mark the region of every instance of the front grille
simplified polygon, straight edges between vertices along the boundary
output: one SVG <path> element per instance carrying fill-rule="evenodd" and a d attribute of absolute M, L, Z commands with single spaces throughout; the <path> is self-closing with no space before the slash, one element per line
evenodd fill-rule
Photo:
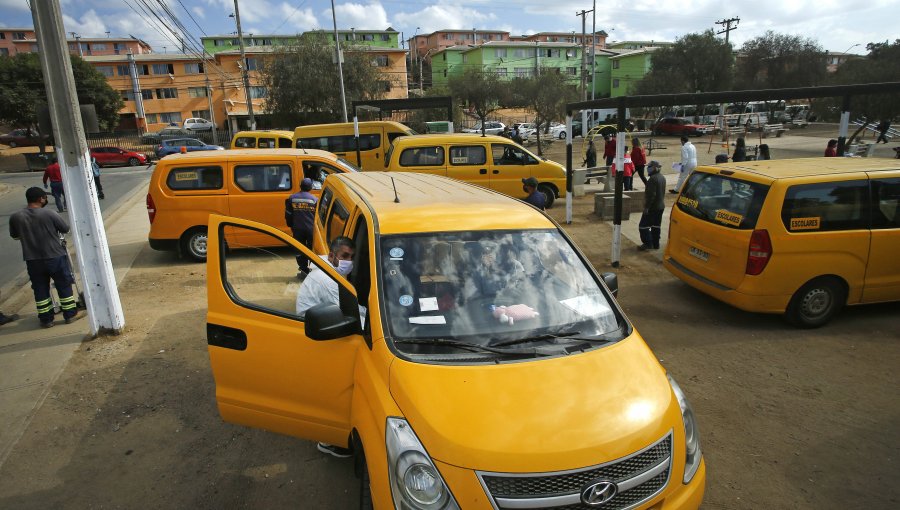
<path fill-rule="evenodd" d="M 620 487 L 620 492 L 601 508 L 605 510 L 624 510 L 650 499 L 664 488 L 669 478 L 672 450 L 672 432 L 656 443 L 635 454 L 604 464 L 576 470 L 556 473 L 522 474 L 478 473 L 496 508 L 503 509 L 505 500 L 516 500 L 517 508 L 524 503 L 528 508 L 562 510 L 571 510 L 591 508 L 580 503 L 581 489 L 590 482 L 600 479 L 612 480 Z M 664 469 L 655 475 L 634 485 L 634 479 L 660 466 Z M 547 498 L 557 498 L 553 503 L 549 502 Z"/>

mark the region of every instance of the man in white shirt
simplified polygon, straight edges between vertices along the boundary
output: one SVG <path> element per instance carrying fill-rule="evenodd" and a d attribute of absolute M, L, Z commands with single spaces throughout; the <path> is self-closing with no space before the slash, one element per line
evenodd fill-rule
<path fill-rule="evenodd" d="M 311 264 L 313 268 L 305 278 L 298 292 L 296 299 L 296 311 L 301 319 L 305 319 L 305 312 L 311 307 L 321 303 L 330 303 L 339 304 L 339 297 L 338 284 L 326 272 Z M 334 239 L 331 243 L 328 255 L 320 257 L 334 267 L 338 273 L 346 278 L 352 270 L 352 261 L 354 253 L 354 246 L 352 240 L 347 237 L 341 236 Z"/>
<path fill-rule="evenodd" d="M 689 175 L 697 166 L 697 161 L 696 150 L 694 146 L 689 140 L 687 136 L 683 135 L 681 138 L 682 147 L 681 152 L 681 169 L 675 189 L 671 189 L 669 193 L 679 193 L 686 179 Z"/>

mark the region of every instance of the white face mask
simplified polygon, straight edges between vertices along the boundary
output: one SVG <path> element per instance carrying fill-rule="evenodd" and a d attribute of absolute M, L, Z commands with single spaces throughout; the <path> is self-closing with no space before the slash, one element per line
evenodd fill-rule
<path fill-rule="evenodd" d="M 351 260 L 339 260 L 338 265 L 336 269 L 338 273 L 345 277 L 349 275 L 352 271 L 353 263 Z"/>

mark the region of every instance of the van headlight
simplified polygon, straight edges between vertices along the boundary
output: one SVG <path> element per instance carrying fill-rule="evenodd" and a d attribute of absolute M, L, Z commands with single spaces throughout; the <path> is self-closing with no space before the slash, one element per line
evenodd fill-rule
<path fill-rule="evenodd" d="M 685 445 L 686 451 L 685 468 L 683 482 L 685 485 L 691 481 L 699 466 L 702 458 L 698 428 L 693 410 L 680 387 L 671 375 L 667 374 L 668 379 L 679 404 L 681 411 L 685 432 Z"/>
<path fill-rule="evenodd" d="M 395 510 L 459 510 L 459 507 L 421 443 L 405 419 L 388 416 L 386 426 L 386 445 L 390 483 Z"/>

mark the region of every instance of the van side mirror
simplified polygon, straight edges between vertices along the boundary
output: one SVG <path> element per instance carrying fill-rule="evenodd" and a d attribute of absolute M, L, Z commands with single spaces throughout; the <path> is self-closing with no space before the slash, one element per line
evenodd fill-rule
<path fill-rule="evenodd" d="M 305 314 L 305 331 L 307 336 L 314 340 L 329 340 L 349 336 L 360 332 L 360 324 L 357 318 L 344 315 L 339 305 L 331 303 L 322 303 L 309 308 Z"/>
<path fill-rule="evenodd" d="M 617 297 L 618 293 L 618 287 L 617 274 L 610 272 L 606 272 L 601 275 L 604 282 L 614 297 Z"/>

